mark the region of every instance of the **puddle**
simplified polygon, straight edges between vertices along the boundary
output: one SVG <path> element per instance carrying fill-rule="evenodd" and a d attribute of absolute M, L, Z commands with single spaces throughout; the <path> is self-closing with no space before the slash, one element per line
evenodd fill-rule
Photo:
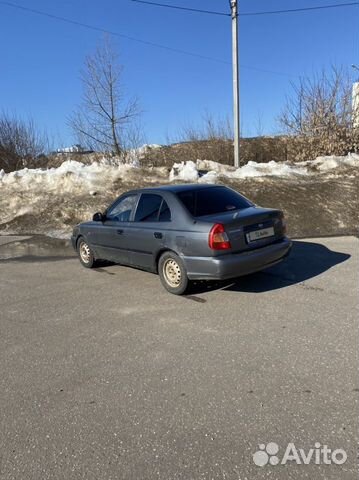
<path fill-rule="evenodd" d="M 70 240 L 53 238 L 42 235 L 34 235 L 21 237 L 17 236 L 0 236 L 0 260 L 55 260 L 75 257 L 76 255 L 71 245 Z"/>

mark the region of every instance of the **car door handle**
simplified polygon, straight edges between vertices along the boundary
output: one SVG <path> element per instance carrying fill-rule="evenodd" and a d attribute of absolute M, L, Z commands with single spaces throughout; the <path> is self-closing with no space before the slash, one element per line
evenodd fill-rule
<path fill-rule="evenodd" d="M 161 232 L 154 232 L 154 237 L 158 239 L 162 239 L 163 236 Z"/>
<path fill-rule="evenodd" d="M 118 235 L 122 235 L 123 234 L 123 230 L 121 229 L 119 229 L 116 231 Z"/>

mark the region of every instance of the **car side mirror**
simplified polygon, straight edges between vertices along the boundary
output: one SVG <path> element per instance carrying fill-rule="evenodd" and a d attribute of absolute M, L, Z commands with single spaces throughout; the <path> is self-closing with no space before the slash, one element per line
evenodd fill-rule
<path fill-rule="evenodd" d="M 93 216 L 93 221 L 98 222 L 103 222 L 105 219 L 105 215 L 100 212 L 96 212 Z"/>

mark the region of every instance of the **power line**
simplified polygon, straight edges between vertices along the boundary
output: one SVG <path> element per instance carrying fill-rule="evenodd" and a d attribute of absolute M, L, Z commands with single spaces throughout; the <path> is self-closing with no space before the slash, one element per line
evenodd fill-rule
<path fill-rule="evenodd" d="M 145 0 L 131 0 L 131 1 L 160 7 L 173 8 L 171 9 L 183 10 L 192 12 L 209 14 L 223 16 L 231 16 L 231 14 L 222 12 L 205 10 L 201 9 L 197 9 L 188 7 L 180 6 L 176 5 L 164 4 L 156 2 L 153 2 Z"/>
<path fill-rule="evenodd" d="M 64 22 L 91 30 L 103 33 L 122 38 L 150 46 L 181 54 L 216 62 L 224 64 L 231 64 L 230 62 L 217 58 L 175 48 L 130 36 L 103 28 L 74 20 L 42 11 L 26 7 L 6 1 L 0 0 L 0 4 L 24 11 L 43 16 L 55 20 Z"/>
<path fill-rule="evenodd" d="M 346 3 L 325 5 L 320 6 L 306 7 L 291 9 L 277 10 L 269 11 L 247 12 L 239 13 L 238 16 L 251 16 L 268 15 L 288 13 L 296 13 L 301 12 L 328 9 L 348 7 L 353 6 L 359 6 L 359 1 Z M 222 12 L 198 9 L 176 5 L 165 4 L 151 1 L 147 0 L 130 0 L 134 2 L 155 6 L 181 10 L 198 13 L 202 13 L 215 15 L 226 16 L 231 16 L 231 14 Z"/>
<path fill-rule="evenodd" d="M 239 16 L 252 16 L 267 15 L 287 13 L 291 13 L 309 11 L 327 9 L 347 7 L 354 6 L 358 6 L 359 2 L 349 2 L 351 3 L 346 3 L 326 5 L 320 6 L 306 7 L 293 9 L 279 10 L 271 11 L 249 12 L 240 13 Z"/>
<path fill-rule="evenodd" d="M 46 17 L 55 20 L 71 24 L 75 26 L 79 26 L 84 28 L 122 38 L 149 46 L 169 51 L 180 54 L 228 65 L 231 65 L 231 62 L 221 59 L 188 51 L 141 39 L 93 25 L 81 22 L 68 18 L 52 14 L 39 10 L 27 7 L 4 0 L 0 0 L 0 4 L 16 9 Z M 288 73 L 263 69 L 259 67 L 254 67 L 246 65 L 241 65 L 242 68 L 278 75 L 289 76 L 295 77 L 296 76 Z M 302 11 L 305 9 L 296 9 L 292 10 L 245 13 L 239 15 L 260 15 L 276 13 L 285 13 L 293 11 Z M 314 7 L 309 7 L 310 9 L 327 8 L 334 8 L 334 7 L 359 5 L 359 2 L 350 2 L 352 3 L 339 4 L 330 6 Z"/>
<path fill-rule="evenodd" d="M 175 48 L 165 45 L 156 43 L 149 41 L 136 38 L 131 36 L 92 25 L 42 11 L 26 7 L 10 2 L 4 0 L 0 0 L 0 4 L 24 11 L 30 13 L 39 15 L 58 21 L 64 22 L 76 26 L 122 38 L 152 47 L 158 48 L 179 54 L 185 55 L 204 60 L 211 61 L 227 65 L 231 65 L 232 62 L 221 59 L 184 50 Z M 241 65 L 241 68 L 276 75 L 292 77 L 296 77 L 296 75 L 283 72 L 276 71 L 245 65 Z"/>

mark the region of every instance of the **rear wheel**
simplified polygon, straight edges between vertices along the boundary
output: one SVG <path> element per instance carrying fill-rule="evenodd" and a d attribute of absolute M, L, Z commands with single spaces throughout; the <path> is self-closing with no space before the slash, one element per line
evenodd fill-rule
<path fill-rule="evenodd" d="M 187 272 L 184 263 L 179 256 L 172 252 L 168 251 L 163 254 L 162 255 L 159 260 L 158 267 L 158 271 L 162 284 L 166 290 L 173 294 L 180 295 L 184 294 L 187 289 L 189 285 L 189 281 L 187 276 Z"/>
<path fill-rule="evenodd" d="M 77 244 L 77 250 L 79 258 L 80 261 L 83 266 L 87 268 L 94 268 L 96 263 L 93 250 L 91 248 L 84 238 L 80 238 Z"/>

